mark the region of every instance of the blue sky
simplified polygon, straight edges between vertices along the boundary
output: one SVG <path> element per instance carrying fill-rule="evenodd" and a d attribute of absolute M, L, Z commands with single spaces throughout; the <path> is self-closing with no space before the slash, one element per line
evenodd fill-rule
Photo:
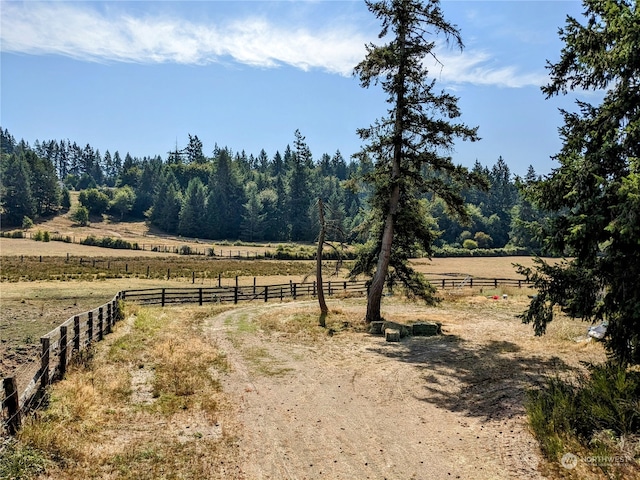
<path fill-rule="evenodd" d="M 84 146 L 141 156 L 161 155 L 186 145 L 189 133 L 200 137 L 209 156 L 216 144 L 256 155 L 264 148 L 270 157 L 293 142 L 295 128 L 305 136 L 314 158 L 340 150 L 346 158 L 359 150 L 361 144 L 355 129 L 369 125 L 387 112 L 384 94 L 375 86 L 364 90 L 352 74 L 353 67 L 364 57 L 364 43 L 378 41 L 379 24 L 362 1 L 203 1 L 72 2 L 0 1 L 1 89 L 0 124 L 20 140 L 70 139 Z M 476 159 L 490 167 L 501 155 L 515 174 L 523 175 L 531 163 L 538 173 L 548 174 L 557 164 L 549 158 L 561 148 L 557 130 L 562 120 L 557 108 L 573 109 L 573 98 L 544 99 L 539 87 L 547 82 L 546 60 L 557 61 L 562 45 L 557 32 L 568 14 L 579 19 L 582 9 L 580 1 L 443 1 L 442 8 L 446 18 L 460 28 L 465 46 L 463 53 L 441 45 L 437 54 L 443 66 L 426 62 L 441 88 L 457 94 L 464 123 L 479 127 L 480 143 L 459 142 L 452 154 L 454 162 L 471 167 Z"/>

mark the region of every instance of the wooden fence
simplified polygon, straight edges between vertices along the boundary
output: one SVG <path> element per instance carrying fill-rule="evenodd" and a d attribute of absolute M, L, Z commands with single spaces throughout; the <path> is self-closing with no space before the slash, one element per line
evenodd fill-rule
<path fill-rule="evenodd" d="M 44 400 L 47 386 L 51 383 L 63 378 L 70 360 L 97 341 L 101 341 L 111 331 L 114 324 L 121 319 L 122 307 L 121 302 L 130 302 L 143 305 L 165 305 L 188 303 L 203 305 L 209 303 L 232 303 L 292 299 L 317 296 L 317 282 L 280 284 L 261 286 L 254 285 L 240 286 L 236 277 L 235 286 L 222 287 L 178 288 L 158 288 L 121 291 L 109 302 L 93 310 L 73 316 L 40 339 L 41 353 L 36 364 L 37 372 L 26 375 L 17 375 L 3 379 L 4 398 L 2 402 L 4 418 L 1 423 L 9 433 L 14 434 L 19 428 L 24 414 L 38 408 Z M 511 279 L 497 279 L 446 276 L 428 279 L 434 286 L 443 289 L 518 287 L 526 286 L 525 280 Z M 367 281 L 326 281 L 323 286 L 327 296 L 364 296 L 368 292 Z M 21 392 L 17 381 L 27 384 Z"/>
<path fill-rule="evenodd" d="M 4 398 L 3 402 L 3 411 L 7 413 L 3 423 L 9 434 L 14 434 L 19 428 L 24 414 L 38 408 L 44 400 L 47 386 L 53 382 L 64 378 L 67 367 L 73 356 L 78 354 L 97 341 L 101 341 L 105 335 L 111 332 L 114 324 L 121 319 L 121 310 L 122 291 L 110 301 L 93 310 L 76 315 L 70 318 L 53 330 L 40 338 L 41 348 L 41 353 L 36 362 L 37 370 L 33 376 L 17 375 L 3 379 Z M 18 378 L 25 382 L 26 386 L 21 392 L 18 387 Z"/>
<path fill-rule="evenodd" d="M 315 297 L 317 293 L 316 282 L 308 283 L 293 283 L 259 286 L 239 286 L 236 276 L 236 285 L 228 287 L 174 288 L 159 288 L 122 291 L 123 300 L 145 305 L 154 304 L 164 306 L 168 304 L 185 303 L 197 303 L 201 305 L 208 303 L 237 303 L 245 301 L 267 301 L 276 299 L 280 300 L 291 298 L 295 300 L 301 297 Z M 336 294 L 353 295 L 361 296 L 367 292 L 367 286 L 365 281 L 335 281 L 324 283 L 324 290 L 327 295 L 331 296 Z"/>

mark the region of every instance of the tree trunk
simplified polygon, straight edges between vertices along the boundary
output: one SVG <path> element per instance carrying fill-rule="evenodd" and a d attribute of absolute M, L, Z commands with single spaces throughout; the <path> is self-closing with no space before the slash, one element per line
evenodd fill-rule
<path fill-rule="evenodd" d="M 365 321 L 368 323 L 381 320 L 380 314 L 382 295 L 390 261 L 391 251 L 394 232 L 395 216 L 399 201 L 399 185 L 396 185 L 393 189 L 384 228 L 379 256 L 376 271 L 369 289 L 369 293 Z"/>
<path fill-rule="evenodd" d="M 398 209 L 400 197 L 400 186 L 402 151 L 402 141 L 404 128 L 405 92 L 405 51 L 406 35 L 405 28 L 401 25 L 399 31 L 400 59 L 398 74 L 398 87 L 396 97 L 394 133 L 394 147 L 392 163 L 391 181 L 394 185 L 389 200 L 376 271 L 370 286 L 365 320 L 367 324 L 373 321 L 378 321 L 382 318 L 380 314 L 382 295 L 390 261 L 396 214 Z"/>
<path fill-rule="evenodd" d="M 326 231 L 323 209 L 323 203 L 321 197 L 318 200 L 320 229 L 317 251 L 316 270 L 319 306 L 322 315 L 326 316 L 328 309 L 324 295 L 322 273 L 322 254 Z"/>

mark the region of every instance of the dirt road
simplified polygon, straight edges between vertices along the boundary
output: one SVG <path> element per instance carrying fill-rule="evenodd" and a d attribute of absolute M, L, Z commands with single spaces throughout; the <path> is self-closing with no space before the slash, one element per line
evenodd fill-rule
<path fill-rule="evenodd" d="M 227 354 L 233 370 L 223 379 L 224 390 L 237 400 L 242 470 L 248 479 L 453 479 L 528 479 L 543 478 L 538 471 L 539 455 L 537 445 L 527 430 L 522 405 L 524 388 L 537 382 L 552 369 L 569 368 L 565 361 L 548 354 L 548 341 L 534 338 L 528 326 L 521 325 L 518 320 L 497 310 L 490 320 L 482 311 L 493 306 L 479 306 L 476 318 L 466 313 L 433 308 L 431 315 L 444 322 L 445 335 L 437 337 L 413 337 L 398 343 L 386 343 L 383 338 L 359 332 L 342 332 L 333 336 L 300 340 L 295 335 L 247 329 L 253 319 L 265 316 L 287 317 L 287 310 L 304 308 L 302 303 L 248 307 L 230 311 L 209 320 L 208 333 Z M 392 306 L 396 317 L 416 312 L 416 306 Z M 341 305 L 342 311 L 363 307 Z M 597 349 L 585 355 L 599 355 Z M 569 352 L 573 362 L 576 352 Z"/>

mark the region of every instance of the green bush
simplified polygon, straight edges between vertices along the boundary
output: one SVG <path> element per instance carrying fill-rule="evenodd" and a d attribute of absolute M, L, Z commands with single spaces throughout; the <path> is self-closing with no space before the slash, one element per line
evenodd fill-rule
<path fill-rule="evenodd" d="M 24 216 L 23 219 L 22 224 L 22 228 L 23 230 L 27 230 L 33 227 L 33 222 L 31 218 L 27 216 Z"/>
<path fill-rule="evenodd" d="M 33 240 L 38 241 L 42 241 L 43 239 L 43 232 L 39 230 L 34 234 L 33 239 Z"/>
<path fill-rule="evenodd" d="M 478 248 L 478 244 L 475 240 L 469 239 L 465 239 L 463 242 L 463 248 L 467 250 L 475 250 Z"/>
<path fill-rule="evenodd" d="M 43 234 L 42 241 L 45 242 L 50 242 L 51 239 L 49 231 L 44 231 Z"/>
<path fill-rule="evenodd" d="M 125 240 L 121 239 L 116 239 L 109 237 L 104 237 L 100 239 L 94 236 L 89 236 L 79 242 L 84 245 L 96 246 L 105 248 L 122 249 L 138 249 L 137 244 L 133 244 Z"/>
<path fill-rule="evenodd" d="M 588 365 L 589 374 L 580 376 L 575 382 L 569 382 L 556 377 L 549 379 L 541 389 L 529 391 L 525 405 L 530 424 L 544 454 L 551 460 L 556 460 L 576 442 L 580 444 L 586 449 L 603 446 L 594 444 L 596 439 L 604 433 L 619 439 L 640 433 L 640 372 L 628 370 L 624 367 L 611 362 L 598 365 Z"/>
<path fill-rule="evenodd" d="M 77 223 L 82 226 L 86 226 L 89 222 L 89 210 L 84 206 L 78 206 L 71 215 L 71 219 Z"/>

